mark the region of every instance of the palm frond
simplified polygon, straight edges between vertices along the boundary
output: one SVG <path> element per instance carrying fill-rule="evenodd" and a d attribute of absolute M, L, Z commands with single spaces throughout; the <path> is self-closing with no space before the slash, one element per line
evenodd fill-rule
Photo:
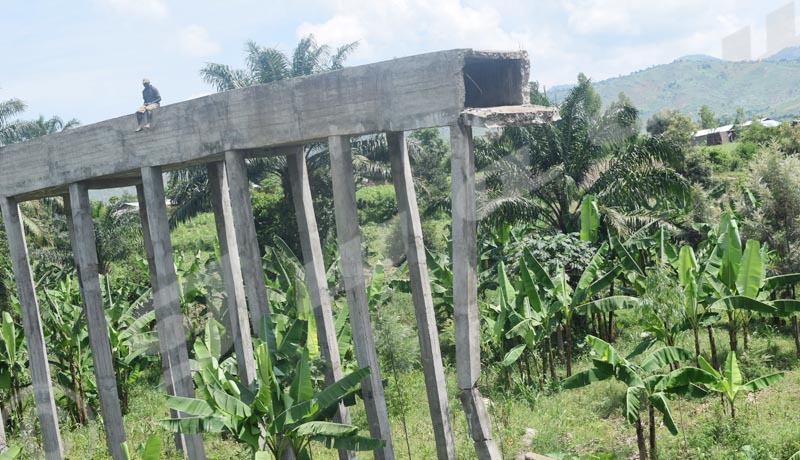
<path fill-rule="evenodd" d="M 20 114 L 26 110 L 26 104 L 22 101 L 18 99 L 10 99 L 8 100 L 0 102 L 0 128 L 7 123 L 8 119 L 12 117 Z"/>
<path fill-rule="evenodd" d="M 211 85 L 219 92 L 250 86 L 252 82 L 251 78 L 243 71 L 238 69 L 234 69 L 227 65 L 214 63 L 207 63 L 200 71 L 200 75 L 204 82 Z"/>
<path fill-rule="evenodd" d="M 356 50 L 359 45 L 359 41 L 355 41 L 338 47 L 331 57 L 328 66 L 328 70 L 338 70 L 342 68 L 345 60 Z"/>
<path fill-rule="evenodd" d="M 281 51 L 275 48 L 260 47 L 254 42 L 251 41 L 247 43 L 247 64 L 254 81 L 260 83 L 267 83 L 284 79 L 290 77 L 289 64 L 289 58 Z"/>

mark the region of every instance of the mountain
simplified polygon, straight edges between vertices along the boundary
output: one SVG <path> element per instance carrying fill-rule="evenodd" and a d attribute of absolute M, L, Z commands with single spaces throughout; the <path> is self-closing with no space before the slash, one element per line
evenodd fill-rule
<path fill-rule="evenodd" d="M 782 61 L 787 61 L 800 60 L 800 46 L 791 47 L 785 48 L 777 53 L 765 59 L 767 61 L 775 62 Z"/>
<path fill-rule="evenodd" d="M 708 105 L 718 117 L 734 119 L 737 108 L 742 108 L 747 117 L 760 116 L 778 119 L 800 117 L 800 60 L 772 60 L 733 62 L 718 60 L 679 59 L 669 64 L 661 65 L 635 72 L 629 75 L 595 82 L 595 87 L 606 105 L 613 102 L 621 91 L 626 94 L 639 110 L 643 122 L 661 109 L 675 109 L 690 115 L 696 120 L 701 105 Z M 564 85 L 547 89 L 547 96 L 556 103 L 563 100 L 573 85 Z M 785 57 L 796 51 L 788 49 L 781 52 Z"/>
<path fill-rule="evenodd" d="M 721 61 L 721 59 L 713 56 L 701 54 L 696 54 L 692 55 L 687 55 L 680 58 L 676 59 L 676 62 L 712 62 Z"/>

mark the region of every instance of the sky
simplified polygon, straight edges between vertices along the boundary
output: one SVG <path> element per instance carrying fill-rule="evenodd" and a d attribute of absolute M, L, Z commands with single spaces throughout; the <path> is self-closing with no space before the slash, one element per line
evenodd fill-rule
<path fill-rule="evenodd" d="M 29 106 L 22 118 L 57 115 L 64 119 L 76 118 L 86 124 L 131 113 L 141 104 L 141 79 L 147 76 L 160 91 L 165 105 L 208 94 L 214 90 L 200 79 L 199 70 L 207 61 L 244 68 L 244 48 L 247 40 L 291 52 L 299 38 L 313 33 L 319 43 L 335 46 L 358 40 L 360 46 L 345 64 L 358 65 L 433 51 L 456 48 L 527 50 L 531 60 L 531 78 L 547 87 L 573 82 L 580 71 L 597 81 L 665 63 L 687 54 L 706 54 L 721 57 L 721 39 L 747 25 L 752 28 L 753 56 L 762 55 L 766 50 L 765 18 L 768 13 L 786 4 L 788 0 L 527 0 L 344 0 L 277 2 L 262 0 L 76 0 L 0 0 L 0 29 L 3 37 L 0 64 L 0 99 L 21 98 Z"/>

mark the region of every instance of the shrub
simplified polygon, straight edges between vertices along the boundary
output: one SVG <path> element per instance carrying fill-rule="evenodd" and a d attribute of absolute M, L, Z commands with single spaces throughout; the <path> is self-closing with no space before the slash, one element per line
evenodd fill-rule
<path fill-rule="evenodd" d="M 366 187 L 357 191 L 356 196 L 356 201 L 359 217 L 361 224 L 374 223 L 382 223 L 387 221 L 397 213 L 397 203 L 393 186 L 389 184 Z"/>
<path fill-rule="evenodd" d="M 276 236 L 282 238 L 295 254 L 301 254 L 293 204 L 285 196 L 278 180 L 273 178 L 269 178 L 261 182 L 261 188 L 252 192 L 251 199 L 258 242 L 262 253 L 265 246 L 272 246 Z"/>

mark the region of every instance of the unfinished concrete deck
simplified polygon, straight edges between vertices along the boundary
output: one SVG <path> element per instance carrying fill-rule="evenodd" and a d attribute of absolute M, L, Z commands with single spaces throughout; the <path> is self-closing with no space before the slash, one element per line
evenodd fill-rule
<path fill-rule="evenodd" d="M 224 92 L 165 106 L 157 110 L 153 130 L 133 133 L 136 123 L 133 114 L 65 131 L 21 144 L 0 147 L 0 196 L 15 197 L 18 201 L 66 194 L 70 183 L 87 180 L 89 188 L 106 188 L 137 183 L 141 167 L 161 166 L 165 171 L 220 159 L 225 151 L 255 150 L 327 139 L 335 135 L 358 135 L 454 125 L 465 109 L 524 105 L 528 100 L 529 65 L 526 52 L 486 52 L 458 49 L 409 57 Z M 551 120 L 555 113 L 554 109 L 526 106 L 508 111 L 523 119 Z M 481 117 L 496 118 L 496 112 L 483 110 L 470 112 L 468 125 L 479 125 Z"/>

